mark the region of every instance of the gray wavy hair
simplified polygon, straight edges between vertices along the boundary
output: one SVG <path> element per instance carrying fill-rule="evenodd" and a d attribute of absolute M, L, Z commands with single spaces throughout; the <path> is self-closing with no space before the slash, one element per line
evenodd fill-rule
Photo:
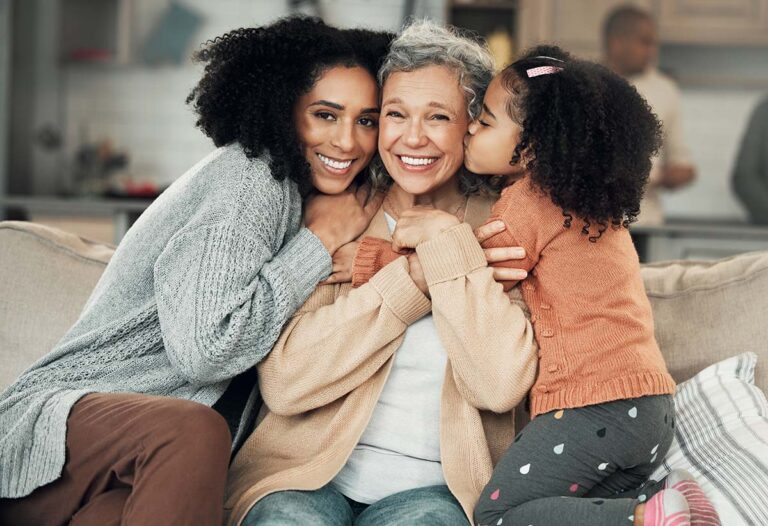
<path fill-rule="evenodd" d="M 493 74 L 494 65 L 492 57 L 485 42 L 474 38 L 472 34 L 453 27 L 445 27 L 428 20 L 416 20 L 409 23 L 392 42 L 388 53 L 378 73 L 379 84 L 383 87 L 390 75 L 397 72 L 411 72 L 425 67 L 437 65 L 447 67 L 456 73 L 461 88 L 465 94 L 468 113 L 471 120 L 477 118 L 481 111 L 484 94 Z M 498 192 L 498 182 L 488 177 L 477 176 L 462 169 L 460 175 L 460 185 L 463 192 L 468 194 L 485 191 Z M 374 188 L 383 189 L 391 185 L 392 181 L 378 155 L 371 165 L 371 181 Z"/>
<path fill-rule="evenodd" d="M 484 93 L 492 77 L 494 66 L 492 57 L 486 44 L 471 37 L 471 33 L 463 32 L 456 28 L 441 26 L 429 20 L 416 20 L 407 25 L 392 43 L 378 74 L 379 83 L 383 86 L 389 76 L 394 72 L 414 71 L 428 66 L 439 65 L 448 67 L 457 74 L 460 86 L 465 93 L 470 120 L 480 115 Z"/>

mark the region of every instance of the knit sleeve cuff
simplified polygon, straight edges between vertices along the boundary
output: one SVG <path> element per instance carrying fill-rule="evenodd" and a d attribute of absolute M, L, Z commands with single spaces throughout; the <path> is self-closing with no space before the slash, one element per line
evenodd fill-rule
<path fill-rule="evenodd" d="M 366 283 L 380 270 L 388 264 L 402 255 L 396 252 L 391 249 L 391 242 L 382 239 L 371 237 L 365 237 L 360 242 L 356 251 L 353 262 L 352 275 L 352 286 L 356 288 Z"/>
<path fill-rule="evenodd" d="M 486 266 L 486 258 L 469 224 L 463 223 L 446 230 L 432 240 L 420 244 L 416 250 L 423 268 L 425 277 L 429 285 L 452 280 Z"/>
<path fill-rule="evenodd" d="M 409 274 L 408 263 L 406 257 L 400 257 L 375 274 L 370 281 L 370 285 L 382 296 L 384 302 L 403 323 L 410 325 L 431 311 L 431 303 L 428 299 L 415 284 Z"/>
<path fill-rule="evenodd" d="M 302 304 L 313 291 L 319 282 L 330 274 L 332 269 L 332 258 L 318 237 L 307 228 L 302 228 L 289 242 L 285 244 L 275 257 L 274 261 L 280 264 L 293 287 L 295 293 L 297 306 Z"/>

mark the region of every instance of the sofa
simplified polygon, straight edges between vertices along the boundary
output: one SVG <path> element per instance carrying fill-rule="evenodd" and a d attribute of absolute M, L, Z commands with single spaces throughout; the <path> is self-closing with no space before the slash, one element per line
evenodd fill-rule
<path fill-rule="evenodd" d="M 743 383 L 750 400 L 756 403 L 745 426 L 751 440 L 768 451 L 768 424 L 764 393 L 768 385 L 768 252 L 755 252 L 716 261 L 675 261 L 643 265 L 642 274 L 654 315 L 656 336 L 670 371 L 676 381 L 690 387 L 695 396 L 711 384 L 733 402 L 738 399 L 733 388 L 725 388 L 731 380 Z M 0 223 L 0 385 L 3 390 L 27 367 L 47 352 L 74 322 L 114 250 L 113 246 L 95 243 L 71 234 L 32 223 L 6 221 Z M 762 523 L 759 509 L 725 524 L 768 524 L 768 510 Z M 768 458 L 761 458 L 744 485 L 748 489 L 764 471 L 768 481 Z M 703 439 L 710 440 L 714 425 L 699 422 Z M 678 446 L 683 457 L 692 442 L 680 435 Z M 745 403 L 735 403 L 736 418 L 745 419 Z M 732 374 L 724 379 L 720 376 L 728 367 L 717 366 L 725 361 L 734 365 Z M 697 477 L 708 478 L 713 467 L 700 467 Z M 768 507 L 768 496 L 753 495 L 760 500 Z M 732 426 L 733 420 L 726 414 L 724 427 Z M 693 378 L 707 368 L 704 379 Z M 710 481 L 716 490 L 725 484 Z M 724 405 L 714 401 L 713 412 Z M 747 357 L 736 365 L 735 357 Z M 701 418 L 693 410 L 691 418 Z"/>

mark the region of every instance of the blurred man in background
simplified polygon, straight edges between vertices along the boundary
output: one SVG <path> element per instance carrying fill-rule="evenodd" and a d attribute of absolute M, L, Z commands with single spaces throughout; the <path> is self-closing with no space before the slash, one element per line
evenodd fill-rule
<path fill-rule="evenodd" d="M 733 189 L 749 213 L 750 218 L 753 223 L 764 225 L 768 225 L 768 98 L 765 98 L 754 110 L 741 142 L 733 173 Z"/>
<path fill-rule="evenodd" d="M 662 123 L 663 129 L 663 145 L 654 161 L 645 198 L 642 204 L 638 224 L 647 225 L 657 225 L 664 222 L 664 213 L 658 196 L 661 189 L 677 189 L 691 184 L 697 175 L 690 159 L 689 151 L 683 139 L 680 105 L 680 93 L 673 81 L 659 72 L 655 67 L 658 50 L 658 39 L 655 21 L 649 13 L 637 7 L 628 5 L 616 8 L 608 14 L 603 26 L 603 40 L 606 65 L 629 81 L 647 101 Z"/>

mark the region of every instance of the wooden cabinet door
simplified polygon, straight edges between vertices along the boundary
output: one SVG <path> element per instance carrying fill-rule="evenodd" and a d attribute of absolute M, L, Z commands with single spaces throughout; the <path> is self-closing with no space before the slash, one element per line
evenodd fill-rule
<path fill-rule="evenodd" d="M 653 10 L 659 23 L 660 37 L 662 41 L 671 43 L 710 44 L 763 45 L 768 44 L 768 0 L 654 0 Z"/>
<path fill-rule="evenodd" d="M 768 45 L 768 0 L 635 0 L 630 3 L 649 10 L 655 17 L 659 25 L 661 43 L 707 44 L 716 45 Z M 609 11 L 619 5 L 626 4 L 626 0 L 520 0 L 519 6 L 520 12 L 518 29 L 520 48 L 525 48 L 538 43 L 553 42 L 584 58 L 599 59 L 602 51 L 602 24 Z"/>

